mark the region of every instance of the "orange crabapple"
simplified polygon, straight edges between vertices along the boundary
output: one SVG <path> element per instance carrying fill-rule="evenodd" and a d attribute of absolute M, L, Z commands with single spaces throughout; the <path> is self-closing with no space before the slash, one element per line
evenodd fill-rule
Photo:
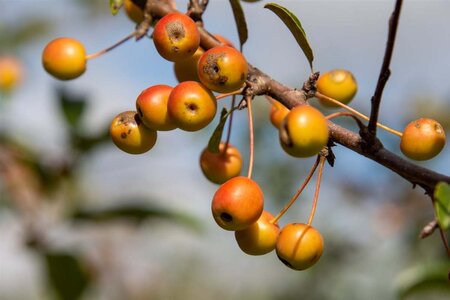
<path fill-rule="evenodd" d="M 14 89 L 19 83 L 22 79 L 23 75 L 23 68 L 21 62 L 16 57 L 12 56 L 4 56 L 0 58 L 0 91 L 8 92 Z"/>
<path fill-rule="evenodd" d="M 344 104 L 348 104 L 354 97 L 357 91 L 357 83 L 355 78 L 351 72 L 347 70 L 340 69 L 336 69 L 324 73 L 320 76 L 316 83 L 317 91 L 322 94 L 329 97 L 334 99 Z M 323 106 L 334 108 L 338 107 L 336 104 L 320 99 L 319 100 Z"/>
<path fill-rule="evenodd" d="M 45 70 L 54 77 L 61 80 L 68 80 L 76 78 L 82 75 L 86 69 L 86 52 L 82 43 L 72 38 L 62 37 L 53 40 L 47 44 L 42 53 L 42 62 Z"/>
<path fill-rule="evenodd" d="M 287 114 L 280 127 L 279 132 L 280 142 L 283 149 L 289 154 L 295 157 L 309 157 L 318 154 L 327 144 L 329 136 L 329 132 L 326 119 L 322 113 L 317 109 L 308 105 L 300 105 L 295 107 Z"/>
<path fill-rule="evenodd" d="M 200 44 L 200 34 L 194 21 L 187 15 L 180 13 L 169 13 L 159 20 L 156 24 L 153 31 L 153 40 L 158 53 L 167 60 L 172 61 L 177 61 L 189 58 L 196 52 Z"/>
<path fill-rule="evenodd" d="M 232 178 L 237 176 L 240 174 L 242 166 L 242 157 L 238 149 L 230 144 L 226 145 L 223 141 L 219 146 L 219 153 L 214 153 L 209 151 L 207 147 L 202 151 L 200 158 L 200 163 L 201 169 L 206 178 L 210 181 L 214 183 L 221 184 Z"/>
<path fill-rule="evenodd" d="M 217 103 L 216 99 L 210 90 L 200 83 L 195 81 L 184 81 L 175 86 L 170 94 L 167 106 L 169 115 L 176 125 L 181 129 L 187 131 L 196 131 L 201 129 L 208 125 L 213 119 L 217 110 Z"/>
<path fill-rule="evenodd" d="M 421 161 L 430 159 L 439 154 L 445 145 L 446 138 L 443 126 L 433 119 L 425 118 L 420 118 L 409 123 L 404 130 L 401 138 L 400 149 L 404 155 L 411 159 Z"/>
<path fill-rule="evenodd" d="M 272 124 L 275 128 L 279 129 L 284 119 L 290 111 L 290 110 L 278 101 L 273 101 L 270 110 L 270 120 Z"/>
<path fill-rule="evenodd" d="M 178 82 L 189 81 L 195 81 L 199 82 L 200 80 L 198 74 L 197 68 L 199 59 L 203 55 L 204 51 L 200 46 L 194 54 L 194 55 L 183 60 L 176 61 L 174 64 L 174 72 Z"/>
<path fill-rule="evenodd" d="M 320 258 L 323 252 L 323 238 L 319 231 L 309 225 L 301 223 L 292 223 L 283 227 L 279 233 L 276 244 L 276 252 L 279 259 L 288 267 L 295 270 L 304 270 L 314 265 Z"/>
<path fill-rule="evenodd" d="M 157 131 L 146 127 L 142 122 L 137 112 L 131 111 L 127 111 L 119 114 L 114 118 L 110 126 L 110 135 L 115 145 L 123 151 L 132 154 L 141 154 L 146 152 L 152 148 L 155 145 L 157 137 Z"/>
<path fill-rule="evenodd" d="M 213 198 L 211 207 L 213 216 L 217 224 L 224 229 L 232 231 L 241 230 L 245 229 L 257 221 L 263 212 L 264 202 L 264 196 L 262 191 L 258 184 L 250 178 L 242 176 L 238 176 L 230 179 L 221 185 L 216 192 Z"/>
<path fill-rule="evenodd" d="M 170 117 L 167 110 L 167 105 L 170 94 L 172 92 L 173 88 L 167 85 L 155 85 L 143 90 L 136 100 L 136 105 L 137 111 L 144 125 L 155 130 L 166 131 L 175 129 L 177 127 L 174 122 Z"/>
<path fill-rule="evenodd" d="M 198 75 L 201 82 L 211 90 L 221 93 L 227 93 L 236 91 L 243 87 L 244 83 L 247 78 L 248 72 L 248 66 L 246 60 L 240 51 L 228 46 L 217 46 L 206 51 L 200 58 L 198 64 Z"/>
<path fill-rule="evenodd" d="M 235 238 L 241 250 L 245 253 L 251 255 L 263 255 L 269 253 L 275 249 L 277 239 L 280 229 L 278 225 L 271 222 L 274 220 L 274 216 L 267 211 L 263 211 L 259 219 L 244 230 L 235 231 Z"/>
<path fill-rule="evenodd" d="M 144 19 L 144 13 L 140 7 L 135 4 L 132 0 L 125 0 L 123 4 L 126 14 L 131 20 L 138 24 L 142 22 Z"/>

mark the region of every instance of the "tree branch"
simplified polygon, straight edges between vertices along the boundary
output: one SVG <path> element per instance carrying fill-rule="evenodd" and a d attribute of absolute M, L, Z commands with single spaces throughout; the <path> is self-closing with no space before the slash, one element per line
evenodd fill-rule
<path fill-rule="evenodd" d="M 367 151 L 366 143 L 362 139 L 360 135 L 335 124 L 329 120 L 330 138 L 335 142 L 382 165 L 396 173 L 414 185 L 419 185 L 425 190 L 427 194 L 432 195 L 436 184 L 441 181 L 450 182 L 450 177 L 417 165 L 385 149 L 379 140 L 374 135 L 374 142 L 371 151 Z M 268 95 L 276 99 L 288 108 L 304 104 L 310 96 L 307 91 L 294 89 L 288 87 L 280 83 L 250 64 L 249 65 L 249 71 L 248 82 L 254 95 Z M 202 27 L 198 27 L 201 34 L 201 45 L 205 50 L 219 45 L 218 41 L 208 32 Z M 153 15 L 160 18 L 166 14 L 175 11 L 162 2 L 157 2 L 153 7 Z M 401 0 L 397 1 L 396 11 L 400 11 Z M 389 66 L 391 54 L 389 54 L 387 60 L 383 65 Z M 393 48 L 393 44 L 394 38 L 389 38 L 392 44 L 389 48 Z M 393 17 L 394 21 L 398 22 L 398 17 Z M 383 92 L 381 87 L 378 93 Z"/>
<path fill-rule="evenodd" d="M 390 18 L 389 23 L 389 27 L 387 43 L 383 61 L 378 80 L 374 94 L 371 99 L 371 107 L 370 118 L 368 128 L 367 142 L 370 146 L 373 143 L 376 136 L 376 132 L 380 105 L 383 91 L 386 84 L 390 76 L 391 72 L 389 68 L 392 57 L 396 36 L 402 4 L 403 0 L 397 0 L 396 3 L 395 8 Z"/>

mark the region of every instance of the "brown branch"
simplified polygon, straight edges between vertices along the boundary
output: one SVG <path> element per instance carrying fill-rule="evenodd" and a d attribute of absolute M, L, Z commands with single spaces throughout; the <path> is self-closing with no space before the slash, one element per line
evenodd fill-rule
<path fill-rule="evenodd" d="M 191 17 L 194 21 L 199 22 L 202 24 L 202 16 L 207 6 L 209 1 L 207 0 L 190 0 L 189 3 L 188 8 L 187 15 Z"/>
<path fill-rule="evenodd" d="M 379 109 L 384 88 L 390 76 L 391 72 L 389 67 L 392 57 L 396 36 L 402 4 L 403 0 L 397 0 L 396 3 L 395 8 L 390 18 L 389 22 L 389 26 L 388 37 L 383 61 L 378 80 L 374 94 L 371 99 L 371 107 L 370 118 L 368 126 L 368 135 L 366 136 L 367 140 L 366 140 L 369 145 L 373 143 L 376 136 L 376 132 L 379 112 Z"/>
<path fill-rule="evenodd" d="M 369 152 L 366 142 L 362 140 L 360 135 L 337 125 L 329 121 L 330 138 L 335 142 L 382 165 L 396 173 L 414 185 L 419 185 L 431 196 L 435 187 L 438 182 L 443 181 L 450 183 L 450 177 L 417 165 L 385 149 L 379 140 L 375 136 L 373 142 L 370 146 Z M 269 76 L 249 63 L 249 74 L 247 82 L 249 86 L 244 92 L 249 93 L 250 90 L 253 95 L 268 95 L 276 99 L 288 108 L 304 104 L 310 96 L 308 91 L 289 88 L 273 79 Z M 202 27 L 198 27 L 201 34 L 201 45 L 205 50 L 219 45 L 219 42 L 208 32 Z M 160 18 L 166 14 L 175 11 L 163 2 L 159 1 L 153 7 L 153 15 Z"/>

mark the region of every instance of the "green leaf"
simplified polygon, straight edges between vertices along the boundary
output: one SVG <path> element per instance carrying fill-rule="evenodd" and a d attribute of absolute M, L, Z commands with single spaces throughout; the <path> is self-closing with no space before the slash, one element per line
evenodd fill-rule
<path fill-rule="evenodd" d="M 446 261 L 436 262 L 411 268 L 404 271 L 396 278 L 395 285 L 400 299 L 403 299 L 413 294 L 435 291 L 437 290 L 450 294 L 449 274 L 450 266 L 450 262 Z"/>
<path fill-rule="evenodd" d="M 213 153 L 219 153 L 219 147 L 221 140 L 223 132 L 224 127 L 229 113 L 226 108 L 222 108 L 220 119 L 219 123 L 215 129 L 209 140 L 208 145 L 208 150 Z"/>
<path fill-rule="evenodd" d="M 89 285 L 90 281 L 90 277 L 88 273 L 77 256 L 71 253 L 61 252 L 45 252 L 45 258 L 49 282 L 57 293 L 60 299 L 69 300 L 75 300 L 80 299 L 83 293 Z"/>
<path fill-rule="evenodd" d="M 230 2 L 232 9 L 237 28 L 240 42 L 241 50 L 243 45 L 247 40 L 248 38 L 248 31 L 245 16 L 239 0 L 230 0 Z"/>
<path fill-rule="evenodd" d="M 306 34 L 298 18 L 291 12 L 287 9 L 277 4 L 273 3 L 267 3 L 264 7 L 272 11 L 281 19 L 291 32 L 307 58 L 312 71 L 313 69 L 313 63 L 314 57 L 312 49 L 307 39 Z"/>
<path fill-rule="evenodd" d="M 117 14 L 122 6 L 123 4 L 123 0 L 110 0 L 109 3 L 111 13 L 113 16 Z"/>
<path fill-rule="evenodd" d="M 93 210 L 79 209 L 72 214 L 72 219 L 77 222 L 88 222 L 103 223 L 117 221 L 130 221 L 139 224 L 146 220 L 155 219 L 166 219 L 180 223 L 196 231 L 201 231 L 202 227 L 198 220 L 191 216 L 186 214 L 174 212 L 164 209 L 150 206 L 141 202 L 144 200 L 134 199 L 127 199 L 124 202 L 128 203 L 106 208 Z"/>
<path fill-rule="evenodd" d="M 76 127 L 79 121 L 85 110 L 86 105 L 86 101 L 85 97 L 76 96 L 62 89 L 58 91 L 59 97 L 60 107 L 65 118 L 66 123 L 71 127 Z"/>
<path fill-rule="evenodd" d="M 436 186 L 434 193 L 434 205 L 436 216 L 440 226 L 444 230 L 448 230 L 450 227 L 450 185 L 444 182 L 439 182 Z"/>
<path fill-rule="evenodd" d="M 109 142 L 111 138 L 108 130 L 104 130 L 99 133 L 100 134 L 94 135 L 86 135 L 82 133 L 76 132 L 72 132 L 71 139 L 71 140 L 73 147 L 81 151 L 82 152 L 86 152 L 90 151 L 103 144 L 106 142 Z"/>

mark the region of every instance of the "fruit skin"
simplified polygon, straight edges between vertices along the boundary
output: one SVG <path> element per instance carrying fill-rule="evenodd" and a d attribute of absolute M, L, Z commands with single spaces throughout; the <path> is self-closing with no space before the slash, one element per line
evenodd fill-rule
<path fill-rule="evenodd" d="M 316 85 L 317 91 L 344 104 L 348 104 L 354 97 L 357 91 L 357 84 L 356 80 L 351 72 L 346 70 L 340 69 L 336 69 L 327 72 L 321 75 L 317 81 Z M 327 107 L 334 108 L 339 107 L 339 106 L 328 101 L 319 99 L 322 105 Z"/>
<path fill-rule="evenodd" d="M 198 63 L 198 75 L 201 82 L 211 90 L 221 93 L 228 93 L 238 90 L 243 87 L 244 83 L 247 78 L 248 72 L 248 67 L 245 57 L 237 50 L 228 46 L 217 46 L 206 51 L 201 57 Z"/>
<path fill-rule="evenodd" d="M 401 138 L 400 149 L 404 155 L 411 159 L 421 161 L 430 159 L 436 156 L 443 148 L 445 146 L 446 138 L 444 130 L 441 124 L 432 119 L 425 118 L 421 118 L 411 122 L 405 127 Z"/>
<path fill-rule="evenodd" d="M 305 105 L 301 105 L 295 107 L 291 110 L 283 121 L 279 131 L 280 143 L 283 149 L 289 154 L 295 157 L 309 157 L 318 154 L 323 147 L 327 145 L 329 134 L 327 123 L 327 121 L 321 112 L 312 106 Z"/>
<path fill-rule="evenodd" d="M 207 147 L 202 151 L 200 158 L 200 163 L 201 169 L 203 173 L 207 179 L 214 183 L 221 184 L 225 182 L 231 178 L 238 176 L 240 174 L 242 166 L 242 157 L 238 149 L 230 144 L 226 148 L 226 152 L 224 152 L 226 144 L 222 142 L 219 146 L 219 153 L 213 153 L 209 151 Z"/>
<path fill-rule="evenodd" d="M 143 90 L 136 100 L 136 109 L 144 125 L 155 130 L 166 131 L 175 129 L 176 125 L 167 112 L 167 105 L 169 96 L 173 89 L 173 88 L 167 85 L 155 85 Z"/>
<path fill-rule="evenodd" d="M 141 154 L 146 152 L 152 148 L 155 145 L 157 137 L 157 133 L 155 130 L 145 127 L 136 111 L 127 111 L 119 114 L 112 121 L 110 128 L 110 134 L 114 143 L 117 147 L 125 152 L 132 154 Z"/>
<path fill-rule="evenodd" d="M 303 270 L 308 268 L 315 264 L 320 258 L 323 252 L 323 238 L 319 231 L 313 227 L 306 224 L 298 223 L 291 223 L 282 228 L 278 236 L 276 244 L 276 252 L 279 259 L 287 266 L 295 270 Z"/>
<path fill-rule="evenodd" d="M 22 79 L 23 75 L 23 70 L 21 62 L 16 57 L 10 56 L 0 57 L 0 91 L 4 92 L 8 92 L 12 90 L 19 84 Z"/>
<path fill-rule="evenodd" d="M 176 125 L 181 129 L 187 131 L 196 131 L 201 129 L 208 125 L 213 119 L 217 110 L 217 102 L 212 92 L 199 82 L 191 81 L 186 81 L 175 86 L 170 95 L 168 101 L 168 113 Z"/>
<path fill-rule="evenodd" d="M 263 211 L 260 217 L 257 222 L 251 225 L 245 229 L 235 232 L 235 238 L 241 250 L 245 253 L 251 255 L 263 255 L 269 253 L 275 249 L 277 239 L 280 229 L 278 225 L 271 222 L 274 218 L 272 214 L 267 211 Z"/>
<path fill-rule="evenodd" d="M 200 34 L 194 21 L 186 15 L 181 13 L 169 13 L 158 21 L 154 28 L 153 35 L 153 40 L 158 53 L 164 58 L 170 61 L 177 61 L 192 57 L 200 45 Z"/>
<path fill-rule="evenodd" d="M 203 55 L 204 51 L 200 46 L 193 56 L 187 58 L 183 60 L 178 61 L 174 63 L 174 72 L 178 82 L 189 81 L 195 81 L 200 82 L 197 69 L 199 59 Z"/>
<path fill-rule="evenodd" d="M 253 180 L 243 176 L 239 176 L 231 179 L 222 184 L 216 192 L 213 198 L 211 207 L 213 216 L 217 224 L 224 229 L 232 231 L 241 230 L 245 229 L 258 220 L 262 213 L 264 205 L 264 195 L 258 184 Z"/>
<path fill-rule="evenodd" d="M 279 129 L 284 119 L 290 111 L 289 109 L 284 106 L 284 105 L 277 101 L 273 101 L 273 103 L 270 110 L 270 120 L 272 124 L 275 128 Z"/>
<path fill-rule="evenodd" d="M 83 74 L 86 69 L 86 52 L 82 43 L 74 39 L 65 37 L 61 37 L 53 40 L 47 44 L 43 51 L 42 58 L 43 67 L 47 72 L 56 78 L 62 80 L 68 80 L 76 78 Z"/>
<path fill-rule="evenodd" d="M 123 6 L 124 4 L 124 8 L 127 15 L 131 20 L 138 24 L 142 22 L 144 19 L 144 14 L 141 8 L 135 4 L 130 0 L 125 0 Z"/>

